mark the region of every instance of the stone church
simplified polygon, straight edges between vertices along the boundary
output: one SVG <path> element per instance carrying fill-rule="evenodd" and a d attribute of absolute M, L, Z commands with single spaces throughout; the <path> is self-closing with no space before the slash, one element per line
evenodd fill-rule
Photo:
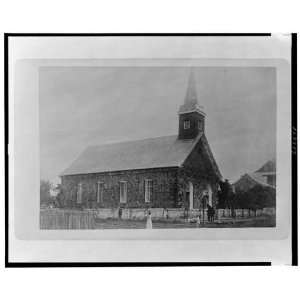
<path fill-rule="evenodd" d="M 215 207 L 217 202 L 217 196 L 218 184 L 221 179 L 221 175 L 205 135 L 205 114 L 202 107 L 198 105 L 194 72 L 190 73 L 184 104 L 180 106 L 178 113 L 179 121 L 178 134 L 170 136 L 165 136 L 140 140 L 88 147 L 61 175 L 63 200 L 66 207 L 91 208 L 115 208 L 119 207 L 130 208 L 177 208 L 198 209 L 209 204 Z"/>

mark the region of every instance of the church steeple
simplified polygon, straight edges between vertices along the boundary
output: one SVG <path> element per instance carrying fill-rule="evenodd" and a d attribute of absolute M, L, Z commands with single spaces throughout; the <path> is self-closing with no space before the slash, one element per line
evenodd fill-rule
<path fill-rule="evenodd" d="M 196 87 L 196 83 L 195 78 L 194 71 L 192 68 L 189 76 L 188 83 L 188 84 L 185 97 L 184 104 L 180 106 L 179 113 L 189 112 L 193 111 L 197 111 L 196 110 L 205 115 L 203 111 L 203 107 L 199 106 L 198 101 Z"/>
<path fill-rule="evenodd" d="M 189 76 L 187 89 L 184 101 L 184 104 L 180 106 L 179 112 L 179 136 L 178 134 L 179 139 L 192 139 L 196 137 L 200 132 L 204 132 L 205 112 L 204 114 L 203 107 L 199 106 L 198 101 L 196 87 L 196 83 L 195 79 L 194 70 L 192 69 Z"/>
<path fill-rule="evenodd" d="M 184 104 L 187 105 L 194 106 L 198 104 L 197 99 L 197 93 L 196 89 L 195 78 L 193 69 L 192 69 L 189 76 L 188 85 L 185 98 Z"/>

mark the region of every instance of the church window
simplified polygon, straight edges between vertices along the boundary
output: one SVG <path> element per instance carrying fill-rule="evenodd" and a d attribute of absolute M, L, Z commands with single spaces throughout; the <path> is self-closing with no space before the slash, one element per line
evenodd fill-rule
<path fill-rule="evenodd" d="M 190 120 L 185 120 L 184 123 L 184 129 L 189 129 L 190 127 Z"/>
<path fill-rule="evenodd" d="M 82 202 L 82 183 L 80 183 L 78 184 L 77 193 L 77 204 L 81 204 Z"/>
<path fill-rule="evenodd" d="M 153 181 L 150 179 L 145 179 L 145 202 L 147 203 L 151 202 L 152 198 L 153 188 Z"/>
<path fill-rule="evenodd" d="M 102 182 L 97 182 L 97 203 L 99 203 L 103 202 L 103 197 L 104 183 Z"/>
<path fill-rule="evenodd" d="M 120 203 L 126 203 L 127 201 L 127 182 L 125 181 L 120 181 Z"/>

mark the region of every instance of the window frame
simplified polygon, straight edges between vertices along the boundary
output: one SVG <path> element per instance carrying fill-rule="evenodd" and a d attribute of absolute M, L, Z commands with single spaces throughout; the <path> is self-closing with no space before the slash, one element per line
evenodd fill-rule
<path fill-rule="evenodd" d="M 82 183 L 80 183 L 82 182 L 78 183 L 77 187 L 76 202 L 77 204 L 81 204 L 83 203 L 82 200 Z"/>
<path fill-rule="evenodd" d="M 144 197 L 145 203 L 150 203 L 152 202 L 153 194 L 153 180 L 151 179 L 145 179 L 144 182 Z"/>
<path fill-rule="evenodd" d="M 119 202 L 123 204 L 127 203 L 127 181 L 119 181 Z M 122 186 L 124 186 L 124 199 L 122 199 L 121 194 L 122 196 L 121 188 L 122 190 Z"/>
<path fill-rule="evenodd" d="M 191 125 L 191 124 L 190 120 L 184 120 L 183 125 L 183 127 L 185 130 L 190 129 Z M 189 125 L 186 125 L 187 124 Z"/>
<path fill-rule="evenodd" d="M 103 203 L 103 198 L 104 186 L 104 182 L 102 181 L 97 181 L 97 185 L 96 198 L 96 202 L 99 203 Z M 102 189 L 99 188 L 102 186 Z"/>

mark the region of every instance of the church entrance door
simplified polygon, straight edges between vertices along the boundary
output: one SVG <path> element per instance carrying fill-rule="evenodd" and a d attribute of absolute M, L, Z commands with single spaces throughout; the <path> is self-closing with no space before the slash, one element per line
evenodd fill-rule
<path fill-rule="evenodd" d="M 211 207 L 212 205 L 212 189 L 210 184 L 207 185 L 208 193 L 208 203 Z"/>

